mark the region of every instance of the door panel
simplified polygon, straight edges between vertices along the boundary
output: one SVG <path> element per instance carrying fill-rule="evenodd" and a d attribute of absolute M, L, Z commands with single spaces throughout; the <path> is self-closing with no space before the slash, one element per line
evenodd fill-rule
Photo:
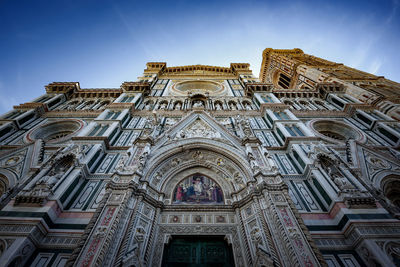
<path fill-rule="evenodd" d="M 222 236 L 209 237 L 195 236 L 174 236 L 169 245 L 165 247 L 162 266 L 169 267 L 178 267 L 182 266 L 197 267 L 214 267 L 227 267 L 234 266 L 232 251 L 231 249 L 224 240 Z"/>

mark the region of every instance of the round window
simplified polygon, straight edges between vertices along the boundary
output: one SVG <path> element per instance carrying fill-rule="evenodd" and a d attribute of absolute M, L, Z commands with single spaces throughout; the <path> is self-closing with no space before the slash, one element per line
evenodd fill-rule
<path fill-rule="evenodd" d="M 47 143 L 54 143 L 59 142 L 65 140 L 69 138 L 81 129 L 84 125 L 83 121 L 77 120 L 63 120 L 65 121 L 60 121 L 48 123 L 37 127 L 28 132 L 25 137 L 25 141 L 28 143 L 40 139 L 44 140 Z"/>
<path fill-rule="evenodd" d="M 363 142 L 367 139 L 362 132 L 343 122 L 331 120 L 314 120 L 310 122 L 310 127 L 316 135 L 328 141 L 333 142 L 345 142 L 351 139 Z"/>

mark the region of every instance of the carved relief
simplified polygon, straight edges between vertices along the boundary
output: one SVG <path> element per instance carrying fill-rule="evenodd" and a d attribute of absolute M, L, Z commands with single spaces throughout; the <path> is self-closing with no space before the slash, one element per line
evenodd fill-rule
<path fill-rule="evenodd" d="M 197 119 L 197 120 L 185 128 L 179 131 L 176 135 L 174 139 L 193 138 L 199 137 L 204 138 L 221 138 L 221 137 L 220 133 L 212 129 L 210 126 L 200 119 Z"/>
<path fill-rule="evenodd" d="M 65 156 L 63 154 L 58 157 L 61 158 L 54 163 L 50 162 L 50 167 L 47 173 L 37 179 L 36 182 L 29 186 L 24 188 L 16 197 L 15 205 L 19 205 L 24 203 L 29 204 L 39 205 L 43 205 L 47 199 L 47 197 L 54 193 L 53 189 L 57 183 L 58 184 L 65 175 L 67 171 L 71 168 L 74 163 L 75 158 L 71 155 Z M 66 150 L 65 152 L 70 152 L 70 150 Z"/>

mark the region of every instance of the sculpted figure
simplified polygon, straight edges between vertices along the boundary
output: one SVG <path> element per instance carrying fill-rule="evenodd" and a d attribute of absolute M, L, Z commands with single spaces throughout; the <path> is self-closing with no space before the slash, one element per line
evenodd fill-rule
<path fill-rule="evenodd" d="M 171 162 L 171 167 L 175 167 L 180 163 L 180 159 L 176 158 L 174 158 Z"/>
<path fill-rule="evenodd" d="M 238 184 L 242 184 L 243 182 L 242 183 L 242 178 L 239 172 L 236 172 L 234 175 L 234 181 Z"/>
<path fill-rule="evenodd" d="M 353 189 L 354 189 L 354 186 L 344 177 L 343 177 L 336 173 L 337 174 L 333 174 L 331 178 L 336 185 L 337 185 L 340 190 Z"/>
<path fill-rule="evenodd" d="M 240 123 L 241 126 L 245 137 L 249 137 L 252 136 L 252 133 L 249 121 L 246 119 L 242 119 L 241 118 Z"/>
<path fill-rule="evenodd" d="M 122 156 L 117 165 L 116 170 L 119 171 L 124 171 L 125 169 L 126 163 L 127 165 L 128 157 L 130 157 L 126 154 Z"/>
<path fill-rule="evenodd" d="M 151 103 L 149 102 L 147 102 L 145 106 L 145 110 L 150 110 L 151 108 Z"/>
<path fill-rule="evenodd" d="M 177 120 L 173 118 L 167 118 L 164 125 L 166 131 L 167 130 L 171 128 L 171 127 L 177 123 Z"/>
<path fill-rule="evenodd" d="M 252 153 L 248 153 L 248 158 L 250 165 L 251 169 L 255 172 L 256 171 L 260 168 L 253 154 Z"/>
<path fill-rule="evenodd" d="M 51 188 L 62 178 L 65 173 L 66 169 L 64 166 L 61 167 L 57 170 L 59 171 L 52 170 L 46 175 L 40 178 L 36 185 L 43 184 L 47 184 L 49 188 Z"/>
<path fill-rule="evenodd" d="M 155 122 L 153 118 L 151 117 L 149 117 L 146 121 L 145 125 L 144 126 L 143 132 L 144 136 L 150 136 L 152 134 L 154 126 L 155 126 Z"/>
<path fill-rule="evenodd" d="M 144 171 L 143 170 L 145 166 L 145 164 L 147 160 L 148 152 L 144 152 L 139 158 L 139 164 L 138 168 L 140 171 Z"/>
<path fill-rule="evenodd" d="M 199 100 L 198 100 L 194 102 L 193 107 L 198 108 L 199 107 L 203 107 L 203 102 Z"/>
<path fill-rule="evenodd" d="M 82 145 L 81 149 L 80 150 L 78 158 L 81 159 L 83 159 L 86 155 L 89 150 L 90 150 L 91 146 L 87 145 Z"/>
<path fill-rule="evenodd" d="M 159 172 L 157 172 L 154 177 L 154 183 L 157 184 L 161 181 L 162 177 L 161 173 Z"/>
<path fill-rule="evenodd" d="M 175 105 L 174 109 L 176 110 L 180 110 L 181 108 L 181 103 L 179 102 Z"/>

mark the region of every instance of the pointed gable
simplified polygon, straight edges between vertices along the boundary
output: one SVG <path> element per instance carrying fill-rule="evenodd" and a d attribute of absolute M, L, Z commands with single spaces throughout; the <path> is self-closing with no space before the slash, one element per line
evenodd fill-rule
<path fill-rule="evenodd" d="M 172 127 L 162 135 L 155 141 L 155 148 L 159 148 L 169 141 L 184 139 L 194 138 L 215 139 L 230 145 L 236 148 L 242 148 L 241 141 L 240 139 L 229 132 L 226 127 L 221 124 L 212 117 L 203 111 L 194 111 L 190 113 L 174 126 Z"/>

